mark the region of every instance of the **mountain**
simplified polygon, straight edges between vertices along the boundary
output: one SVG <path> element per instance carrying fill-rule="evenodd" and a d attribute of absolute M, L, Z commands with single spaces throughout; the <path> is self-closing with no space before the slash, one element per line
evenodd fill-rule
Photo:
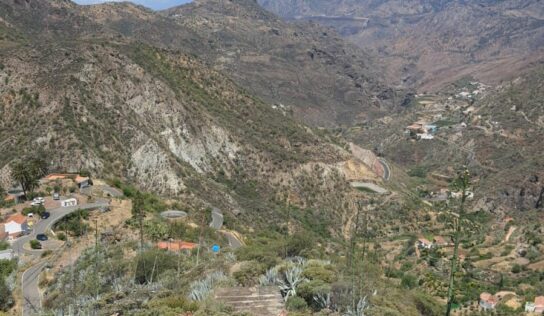
<path fill-rule="evenodd" d="M 276 201 L 293 188 L 295 178 L 299 186 L 313 188 L 290 195 L 302 206 L 328 206 L 339 210 L 341 203 L 335 202 L 346 192 L 346 177 L 378 179 L 363 163 L 353 158 L 346 144 L 322 131 L 315 131 L 292 118 L 285 108 L 268 104 L 253 96 L 221 73 L 212 69 L 196 57 L 178 51 L 162 49 L 132 39 L 114 31 L 79 11 L 90 10 L 65 1 L 8 1 L 1 2 L 0 75 L 0 148 L 4 153 L 0 159 L 0 167 L 7 174 L 10 163 L 39 151 L 44 153 L 53 170 L 70 171 L 88 170 L 97 176 L 108 178 L 119 177 L 146 190 L 165 195 L 183 197 L 189 201 L 200 201 L 229 209 L 273 211 Z M 328 191 L 337 188 L 334 194 L 315 194 Z"/>
<path fill-rule="evenodd" d="M 192 3 L 163 11 L 160 15 L 140 7 L 125 3 L 106 4 L 79 8 L 81 14 L 109 29 L 152 45 L 180 51 L 197 56 L 211 67 L 229 76 L 239 85 L 268 102 L 284 106 L 293 111 L 296 117 L 310 124 L 329 127 L 342 123 L 348 123 L 358 118 L 372 117 L 395 108 L 396 104 L 402 104 L 405 93 L 383 84 L 382 70 L 370 55 L 353 45 L 347 43 L 333 31 L 314 23 L 288 23 L 263 9 L 253 0 L 199 0 Z"/>
<path fill-rule="evenodd" d="M 515 77 L 521 72 L 530 69 L 532 63 L 542 59 L 544 46 L 544 6 L 540 0 L 516 0 L 496 1 L 484 0 L 472 1 L 450 0 L 410 0 L 406 1 L 392 0 L 381 1 L 363 0 L 308 1 L 302 0 L 259 0 L 259 3 L 269 10 L 289 19 L 310 20 L 333 27 L 348 40 L 381 56 L 382 62 L 388 66 L 388 77 L 390 81 L 418 88 L 419 91 L 436 91 L 448 84 L 469 75 L 489 84 L 496 84 Z"/>

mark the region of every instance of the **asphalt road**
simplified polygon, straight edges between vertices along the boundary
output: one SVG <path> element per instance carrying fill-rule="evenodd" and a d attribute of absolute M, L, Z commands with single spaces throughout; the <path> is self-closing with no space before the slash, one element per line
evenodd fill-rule
<path fill-rule="evenodd" d="M 383 167 L 384 168 L 384 172 L 383 179 L 387 181 L 390 179 L 391 174 L 390 169 L 386 161 L 385 160 L 380 158 L 378 160 Z"/>
<path fill-rule="evenodd" d="M 22 237 L 13 242 L 12 247 L 15 253 L 20 254 L 28 254 L 39 258 L 43 250 L 26 250 L 23 245 L 29 241 L 36 238 L 36 234 L 44 234 L 57 222 L 65 216 L 78 210 L 91 209 L 109 205 L 109 202 L 105 200 L 100 200 L 96 202 L 74 207 L 58 208 L 48 210 L 50 217 L 44 220 L 41 220 L 34 225 L 32 233 Z M 43 260 L 25 271 L 22 275 L 23 310 L 22 312 L 23 316 L 30 315 L 34 315 L 39 313 L 41 309 L 41 297 L 38 284 L 40 274 L 47 264 L 47 260 Z"/>
<path fill-rule="evenodd" d="M 214 207 L 212 210 L 212 221 L 209 226 L 217 230 L 221 229 L 222 225 L 223 227 L 224 218 L 222 213 L 220 209 Z"/>
<path fill-rule="evenodd" d="M 212 222 L 208 225 L 216 230 L 220 230 L 222 228 L 224 221 L 224 217 L 220 209 L 216 208 L 212 208 Z M 227 237 L 229 244 L 230 248 L 236 249 L 242 247 L 242 244 L 235 235 L 230 232 L 226 231 L 219 232 L 223 234 Z"/>

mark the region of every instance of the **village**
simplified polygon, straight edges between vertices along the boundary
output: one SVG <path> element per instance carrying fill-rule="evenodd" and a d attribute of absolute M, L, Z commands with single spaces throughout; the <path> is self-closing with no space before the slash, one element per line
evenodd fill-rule
<path fill-rule="evenodd" d="M 32 192 L 25 192 L 20 185 L 8 189 L 0 204 L 0 260 L 16 261 L 20 268 L 31 266 L 21 274 L 21 278 L 22 292 L 25 299 L 23 310 L 24 315 L 38 306 L 43 294 L 38 285 L 38 278 L 28 275 L 39 275 L 43 270 L 47 276 L 63 266 L 77 258 L 76 253 L 81 252 L 93 243 L 93 234 L 86 234 L 80 229 L 88 230 L 92 229 L 103 238 L 115 238 L 117 228 L 131 218 L 131 200 L 126 198 L 122 190 L 98 179 L 91 179 L 90 175 L 54 173 L 45 176 L 39 180 Z M 169 239 L 168 241 L 157 240 L 153 245 L 157 249 L 177 253 L 183 253 L 188 256 L 198 247 L 199 243 L 182 240 Z M 175 210 L 161 212 L 161 216 L 168 222 L 181 222 L 183 226 L 187 220 L 187 213 Z M 220 229 L 223 222 L 215 223 L 218 219 L 214 218 L 214 225 Z M 83 215 L 89 224 L 80 223 Z M 62 223 L 67 218 L 71 219 Z"/>

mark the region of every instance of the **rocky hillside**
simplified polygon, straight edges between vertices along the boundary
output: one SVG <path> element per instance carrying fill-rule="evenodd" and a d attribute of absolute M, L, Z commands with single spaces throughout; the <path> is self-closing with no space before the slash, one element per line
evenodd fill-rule
<path fill-rule="evenodd" d="M 160 15 L 140 7 L 125 3 L 119 4 L 108 4 L 79 8 L 81 14 L 107 28 L 152 45 L 173 49 L 197 56 L 211 67 L 226 74 L 238 84 L 268 102 L 283 106 L 311 125 L 328 126 L 352 121 L 358 117 L 370 117 L 392 109 L 394 104 L 402 103 L 401 94 L 383 84 L 380 68 L 372 57 L 353 45 L 347 43 L 333 31 L 314 23 L 288 23 L 263 9 L 252 0 L 219 1 L 199 0 L 192 3 L 164 11 Z"/>
<path fill-rule="evenodd" d="M 1 152 L 0 167 L 8 171 L 10 163 L 28 154 L 43 153 L 51 163 L 51 169 L 71 171 L 88 170 L 99 176 L 124 178 L 146 190 L 173 196 L 181 196 L 233 210 L 274 210 L 268 203 L 285 199 L 287 192 L 292 191 L 291 199 L 301 206 L 342 206 L 337 200 L 345 193 L 346 176 L 356 178 L 375 177 L 362 163 L 352 159 L 347 146 L 324 134 L 320 135 L 292 119 L 284 108 L 267 104 L 254 97 L 220 73 L 210 68 L 193 56 L 136 42 L 110 30 L 102 28 L 99 23 L 79 14 L 78 7 L 69 2 L 32 0 L 27 2 L 2 1 L 2 17 L 0 45 L 0 146 Z"/>
<path fill-rule="evenodd" d="M 258 0 L 264 7 L 287 18 L 294 19 L 310 19 L 322 24 L 332 26 L 347 39 L 360 46 L 371 50 L 383 57 L 383 61 L 388 67 L 389 80 L 416 87 L 421 91 L 436 91 L 446 84 L 470 74 L 486 83 L 498 83 L 502 80 L 511 78 L 530 67 L 531 62 L 542 59 L 544 44 L 544 5 L 538 0 L 477 1 L 441 0 L 378 1 L 366 0 L 339 0 L 335 1 L 321 0 L 312 1 L 298 0 Z"/>
<path fill-rule="evenodd" d="M 514 211 L 543 210 L 544 186 L 542 169 L 543 163 L 541 140 L 544 135 L 544 114 L 542 105 L 544 86 L 544 68 L 540 64 L 532 71 L 512 81 L 494 88 L 488 87 L 476 96 L 466 99 L 463 94 L 476 89 L 474 84 L 458 82 L 436 96 L 420 96 L 410 109 L 401 114 L 388 116 L 381 120 L 366 123 L 350 129 L 346 135 L 370 147 L 378 148 L 386 157 L 403 166 L 416 179 L 422 180 L 420 190 L 436 191 L 442 188 L 447 188 L 447 177 L 453 175 L 452 167 L 467 165 L 474 175 L 475 183 L 475 191 L 474 208 L 499 213 Z M 415 141 L 404 133 L 406 126 L 419 121 L 436 124 L 439 128 L 433 139 Z"/>

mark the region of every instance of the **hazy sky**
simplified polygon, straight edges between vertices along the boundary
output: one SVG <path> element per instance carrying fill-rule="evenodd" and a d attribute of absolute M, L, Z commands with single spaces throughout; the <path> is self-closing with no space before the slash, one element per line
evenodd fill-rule
<path fill-rule="evenodd" d="M 160 10 L 168 8 L 179 5 L 184 3 L 191 2 L 191 0 L 134 0 L 130 1 L 156 10 Z M 73 0 L 77 3 L 82 4 L 93 4 L 107 2 L 123 2 L 120 0 L 115 0 L 111 1 L 103 0 Z"/>

